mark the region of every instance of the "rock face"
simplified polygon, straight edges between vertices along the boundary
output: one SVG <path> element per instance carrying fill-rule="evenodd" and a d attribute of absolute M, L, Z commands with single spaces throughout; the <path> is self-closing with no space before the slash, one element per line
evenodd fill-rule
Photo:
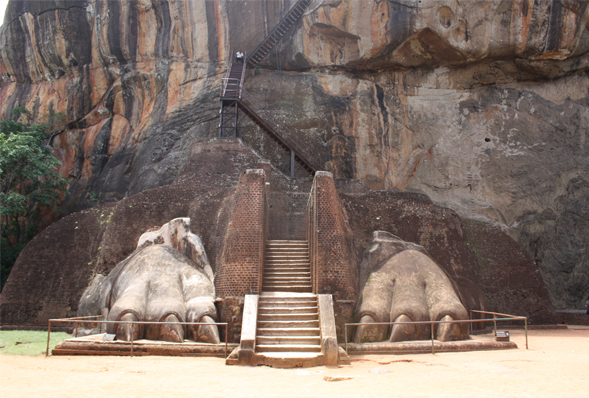
<path fill-rule="evenodd" d="M 502 228 L 533 254 L 557 308 L 581 308 L 588 293 L 589 261 L 587 257 L 589 218 L 586 211 L 589 149 L 586 140 L 588 119 L 589 58 L 588 3 L 583 1 L 483 0 L 468 1 L 400 0 L 393 1 L 313 0 L 299 23 L 258 67 L 247 75 L 246 89 L 322 156 L 328 170 L 341 178 L 359 178 L 373 189 L 417 190 L 466 217 Z M 219 89 L 231 48 L 252 51 L 281 9 L 294 4 L 288 0 L 241 2 L 223 0 L 177 1 L 11 1 L 0 34 L 0 112 L 5 118 L 14 106 L 27 106 L 38 120 L 45 118 L 57 121 L 53 146 L 62 163 L 60 173 L 71 178 L 70 193 L 64 204 L 67 213 L 87 207 L 95 200 L 112 201 L 173 182 L 189 159 L 193 144 L 217 135 Z M 243 139 L 269 159 L 285 161 L 256 126 L 245 123 Z"/>

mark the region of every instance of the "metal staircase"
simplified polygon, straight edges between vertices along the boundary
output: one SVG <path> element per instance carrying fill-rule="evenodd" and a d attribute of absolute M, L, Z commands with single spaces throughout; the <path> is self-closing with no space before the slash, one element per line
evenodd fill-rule
<path fill-rule="evenodd" d="M 223 80 L 223 86 L 221 96 L 221 103 L 219 133 L 219 138 L 240 138 L 240 110 L 247 115 L 273 139 L 290 152 L 290 175 L 294 178 L 295 162 L 299 164 L 312 175 L 323 167 L 323 162 L 314 150 L 275 118 L 263 106 L 244 90 L 244 84 L 246 65 L 253 66 L 257 65 L 292 27 L 301 17 L 311 0 L 299 0 L 280 20 L 270 32 L 252 52 L 249 56 L 245 52 L 245 61 L 239 62 L 235 57 L 235 53 L 231 50 L 231 58 L 226 76 Z"/>
<path fill-rule="evenodd" d="M 244 61 L 238 62 L 232 51 L 232 55 L 226 76 L 223 80 L 223 86 L 221 96 L 221 108 L 220 113 L 219 138 L 235 138 L 239 137 L 239 111 L 238 104 L 242 95 L 246 69 Z"/>
<path fill-rule="evenodd" d="M 301 18 L 311 1 L 312 0 L 299 0 L 281 19 L 264 39 L 250 54 L 247 58 L 247 64 L 251 67 L 253 67 L 260 63 L 263 58 L 269 53 L 284 36 Z"/>

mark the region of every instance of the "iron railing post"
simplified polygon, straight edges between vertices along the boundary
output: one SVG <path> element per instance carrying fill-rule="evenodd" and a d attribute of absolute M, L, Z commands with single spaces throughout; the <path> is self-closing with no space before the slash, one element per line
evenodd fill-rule
<path fill-rule="evenodd" d="M 528 324 L 527 320 L 528 322 L 527 316 L 524 321 L 525 321 L 525 333 L 526 345 L 526 349 L 530 349 L 528 347 L 528 327 L 527 322 Z"/>
<path fill-rule="evenodd" d="M 434 326 L 433 328 L 434 323 L 432 321 L 430 324 L 431 328 L 431 332 L 432 348 L 432 354 L 435 354 L 434 339 Z"/>
<path fill-rule="evenodd" d="M 48 331 L 47 342 L 46 357 L 50 356 L 49 355 L 50 338 L 51 328 L 51 320 L 49 320 L 48 325 Z"/>
<path fill-rule="evenodd" d="M 134 348 L 133 344 L 134 340 L 134 334 L 133 325 L 132 323 L 128 324 L 131 326 L 131 343 L 130 356 L 133 357 L 134 355 Z"/>
<path fill-rule="evenodd" d="M 236 100 L 235 107 L 235 127 L 234 134 L 235 138 L 240 138 L 240 135 L 238 125 L 238 121 L 239 109 L 237 101 Z"/>
<path fill-rule="evenodd" d="M 470 311 L 470 318 L 471 322 L 469 323 L 470 325 L 470 333 L 472 336 L 473 330 L 473 321 L 472 323 L 473 313 L 471 309 Z"/>

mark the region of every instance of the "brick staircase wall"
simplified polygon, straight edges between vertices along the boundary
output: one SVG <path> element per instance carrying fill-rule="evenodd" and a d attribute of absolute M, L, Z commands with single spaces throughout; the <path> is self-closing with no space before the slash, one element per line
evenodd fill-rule
<path fill-rule="evenodd" d="M 249 169 L 241 176 L 234 195 L 226 200 L 233 202 L 225 206 L 228 222 L 216 271 L 215 285 L 216 293 L 223 301 L 218 304 L 220 318 L 229 323 L 228 328 L 229 341 L 238 340 L 241 327 L 241 320 L 244 296 L 248 294 L 260 294 L 262 285 L 264 252 L 267 229 L 266 224 L 266 213 L 267 207 L 264 169 Z"/>
<path fill-rule="evenodd" d="M 358 280 L 356 259 L 352 232 L 349 226 L 347 215 L 337 192 L 332 174 L 328 172 L 321 171 L 316 173 L 310 198 L 307 216 L 307 239 L 309 243 L 314 292 L 318 294 L 333 294 L 334 306 L 338 329 L 338 336 L 342 337 L 344 323 L 352 321 L 352 315 L 358 295 Z"/>

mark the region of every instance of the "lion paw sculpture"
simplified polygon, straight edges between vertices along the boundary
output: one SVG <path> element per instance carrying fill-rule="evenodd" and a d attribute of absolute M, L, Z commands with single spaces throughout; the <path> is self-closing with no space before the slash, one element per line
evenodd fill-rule
<path fill-rule="evenodd" d="M 468 314 L 455 291 L 451 281 L 444 271 L 427 254 L 422 246 L 403 241 L 396 236 L 384 231 L 374 231 L 371 245 L 365 251 L 360 269 L 362 278 L 365 282 L 357 310 L 357 317 L 362 325 L 357 328 L 355 342 L 361 343 L 368 342 L 418 340 L 431 338 L 431 326 L 427 324 L 396 324 L 392 328 L 388 325 L 371 325 L 371 323 L 386 322 L 447 321 L 468 319 Z M 467 323 L 442 323 L 433 329 L 437 339 L 441 341 L 467 339 L 469 334 Z"/>
<path fill-rule="evenodd" d="M 79 316 L 104 314 L 109 321 L 190 322 L 214 323 L 217 316 L 214 303 L 215 297 L 212 271 L 199 237 L 190 232 L 190 218 L 179 218 L 171 221 L 158 230 L 143 234 L 139 240 L 138 247 L 131 255 L 117 265 L 108 276 L 97 275 L 80 300 L 78 311 Z M 181 342 L 186 338 L 195 341 L 219 343 L 219 334 L 216 325 L 184 325 L 173 324 L 155 325 L 123 323 L 107 325 L 107 333 L 115 334 L 117 340 L 145 339 Z"/>

